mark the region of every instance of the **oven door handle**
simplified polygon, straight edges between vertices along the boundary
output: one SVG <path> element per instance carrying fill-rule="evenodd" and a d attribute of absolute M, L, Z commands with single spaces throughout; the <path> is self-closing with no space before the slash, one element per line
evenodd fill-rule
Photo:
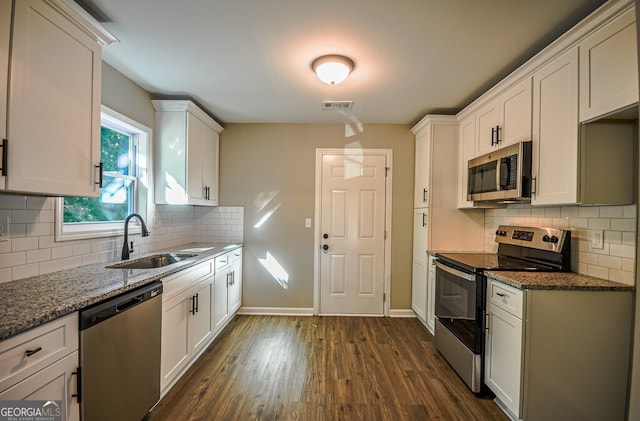
<path fill-rule="evenodd" d="M 469 274 L 453 268 L 444 264 L 443 264 L 436 260 L 435 264 L 437 269 L 438 268 L 453 275 L 466 280 L 472 282 L 476 281 L 476 276 L 471 274 Z"/>

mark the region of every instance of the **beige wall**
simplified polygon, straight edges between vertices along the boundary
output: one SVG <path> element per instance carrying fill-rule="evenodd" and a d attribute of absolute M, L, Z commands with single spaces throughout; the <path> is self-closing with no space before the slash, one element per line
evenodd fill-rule
<path fill-rule="evenodd" d="M 103 62 L 102 71 L 102 104 L 146 126 L 153 129 L 155 125 L 155 112 L 151 102 L 150 94 L 142 88 L 116 70 L 107 63 Z"/>
<path fill-rule="evenodd" d="M 227 124 L 221 135 L 220 152 L 220 204 L 226 206 L 245 206 L 244 240 L 245 244 L 243 306 L 256 307 L 313 308 L 313 270 L 314 260 L 313 229 L 304 229 L 304 218 L 314 218 L 315 194 L 315 148 L 339 148 L 348 147 L 393 149 L 393 170 L 391 300 L 391 309 L 411 309 L 412 210 L 414 137 L 407 125 L 366 125 L 364 132 L 349 138 L 344 138 L 345 125 L 289 124 Z M 289 274 L 289 284 L 286 289 L 279 285 L 257 260 L 265 258 L 267 251 L 276 258 Z M 278 210 L 259 228 L 253 227 L 267 211 L 275 206 Z"/>

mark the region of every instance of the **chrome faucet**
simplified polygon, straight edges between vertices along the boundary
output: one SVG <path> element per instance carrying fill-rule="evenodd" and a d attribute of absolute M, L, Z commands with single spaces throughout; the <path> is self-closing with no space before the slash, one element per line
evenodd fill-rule
<path fill-rule="evenodd" d="M 141 224 L 142 236 L 143 237 L 149 236 L 149 232 L 142 217 L 136 213 L 132 213 L 125 219 L 124 228 L 124 242 L 122 250 L 121 260 L 128 260 L 130 256 L 129 255 L 130 252 L 133 252 L 133 240 L 131 243 L 131 247 L 128 246 L 128 224 L 131 218 L 135 217 L 139 220 Z"/>

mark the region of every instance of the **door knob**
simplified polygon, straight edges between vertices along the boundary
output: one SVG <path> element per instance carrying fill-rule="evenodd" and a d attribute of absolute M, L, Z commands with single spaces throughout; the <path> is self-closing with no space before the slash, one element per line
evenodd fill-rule
<path fill-rule="evenodd" d="M 329 235 L 326 233 L 324 233 L 323 236 L 324 239 L 328 239 Z"/>
<path fill-rule="evenodd" d="M 330 248 L 329 247 L 327 244 L 324 244 L 322 247 L 323 250 L 326 251 Z"/>

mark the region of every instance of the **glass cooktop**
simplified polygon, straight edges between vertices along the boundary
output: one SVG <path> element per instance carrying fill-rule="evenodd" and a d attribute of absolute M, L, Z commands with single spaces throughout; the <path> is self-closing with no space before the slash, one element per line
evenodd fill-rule
<path fill-rule="evenodd" d="M 497 254 L 487 253 L 439 253 L 435 256 L 443 261 L 455 266 L 461 266 L 470 271 L 477 272 L 481 272 L 487 270 L 502 271 L 549 271 L 554 269 L 547 266 L 536 263 L 507 256 L 501 256 Z"/>

